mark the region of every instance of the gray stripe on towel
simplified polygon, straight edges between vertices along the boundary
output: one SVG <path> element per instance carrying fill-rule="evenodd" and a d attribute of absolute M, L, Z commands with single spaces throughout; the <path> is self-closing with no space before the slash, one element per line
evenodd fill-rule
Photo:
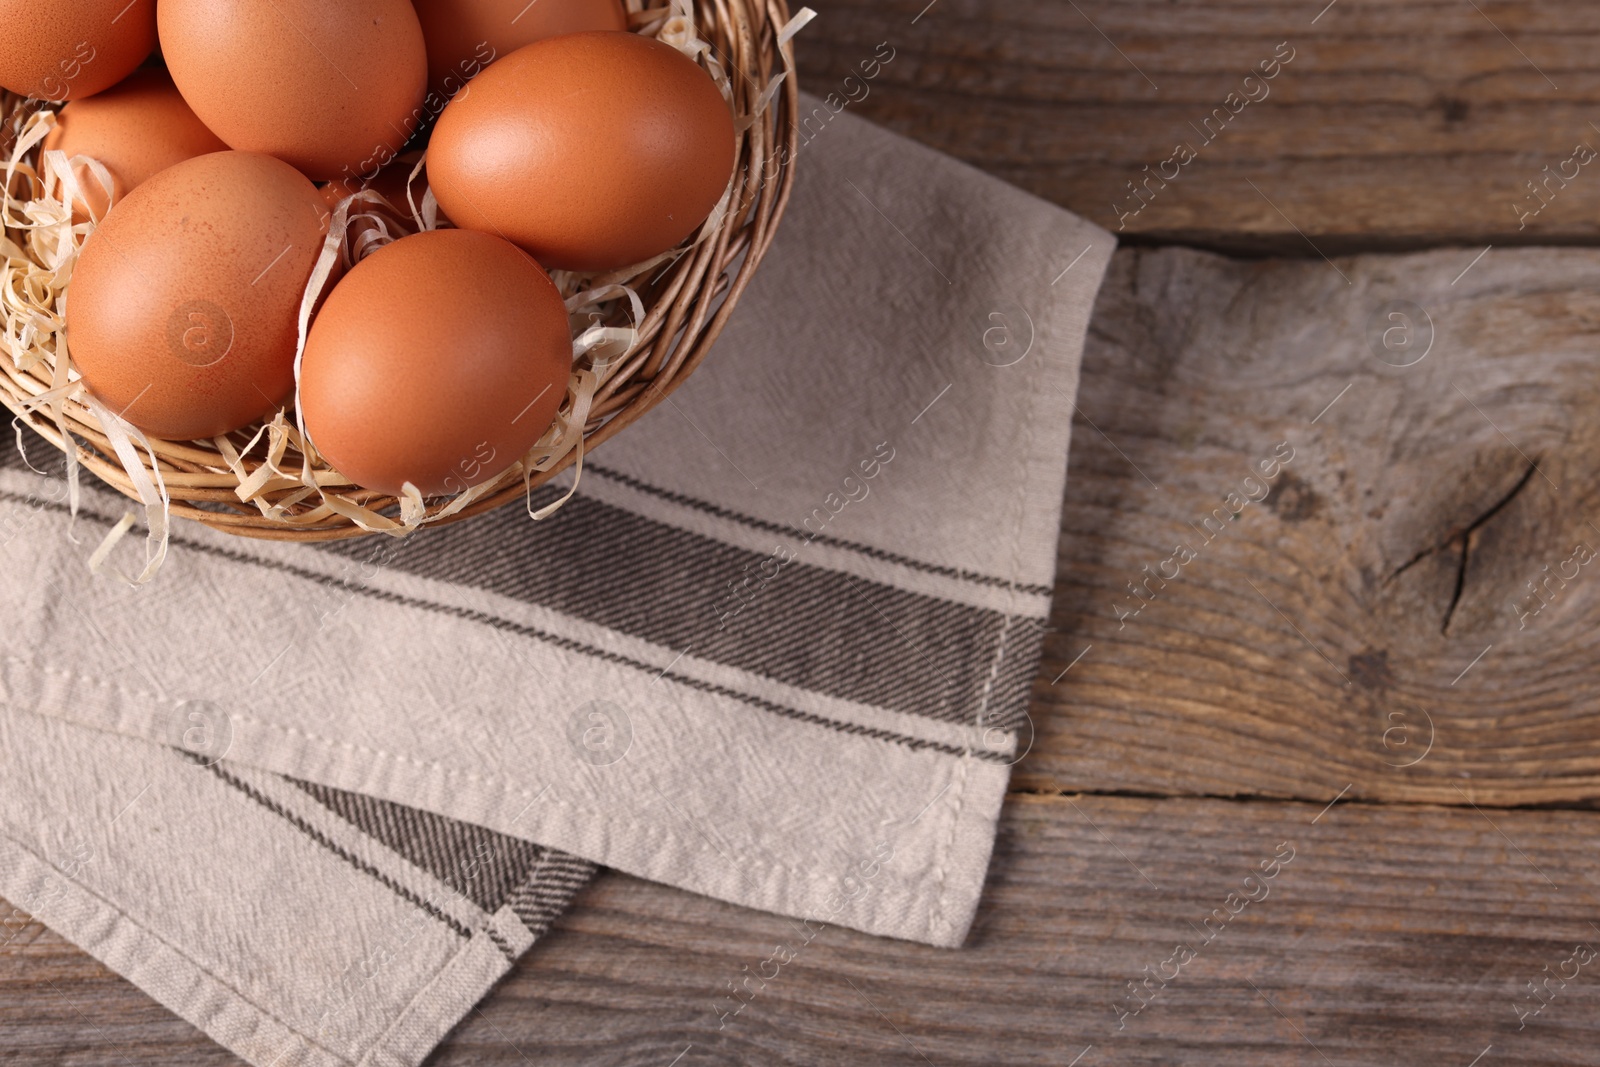
<path fill-rule="evenodd" d="M 464 523 L 428 528 L 393 556 L 391 565 L 405 573 L 480 589 L 566 613 L 652 643 L 765 676 L 788 685 L 945 722 L 975 723 L 985 690 L 990 692 L 989 722 L 1019 717 L 1022 703 L 996 704 L 995 693 L 1013 694 L 1029 680 L 1028 656 L 1008 652 L 1001 664 L 1022 676 L 990 682 L 998 641 L 1007 628 L 1003 614 L 891 587 L 795 560 L 756 590 L 748 604 L 724 620 L 718 616 L 736 605 L 726 584 L 756 570 L 769 557 L 664 524 L 579 494 L 552 518 L 533 523 L 522 508 L 507 507 Z M 369 558 L 371 548 L 344 540 L 317 546 L 349 558 Z M 535 503 L 555 498 L 555 489 L 536 493 Z"/>
<path fill-rule="evenodd" d="M 291 778 L 287 779 L 333 813 L 413 863 L 491 914 L 505 904 L 549 849 L 486 828 L 378 798 Z"/>

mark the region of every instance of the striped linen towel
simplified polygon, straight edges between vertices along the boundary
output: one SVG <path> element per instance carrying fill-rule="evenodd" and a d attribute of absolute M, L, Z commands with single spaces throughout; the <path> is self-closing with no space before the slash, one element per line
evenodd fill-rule
<path fill-rule="evenodd" d="M 1028 746 L 1026 708 L 1050 601 L 1079 353 L 1113 238 L 1079 218 L 851 116 L 832 100 L 808 100 L 796 188 L 785 226 L 709 361 L 663 405 L 596 453 L 565 509 L 538 523 L 517 507 L 401 540 L 375 537 L 316 547 L 236 539 L 183 523 L 159 579 L 135 590 L 87 573 L 86 551 L 130 506 L 107 492 L 87 492 L 72 541 L 60 482 L 12 461 L 0 474 L 0 603 L 0 891 L 255 1064 L 416 1063 L 537 937 L 598 863 L 762 910 L 950 947 L 962 943 L 980 895 L 1010 766 Z"/>

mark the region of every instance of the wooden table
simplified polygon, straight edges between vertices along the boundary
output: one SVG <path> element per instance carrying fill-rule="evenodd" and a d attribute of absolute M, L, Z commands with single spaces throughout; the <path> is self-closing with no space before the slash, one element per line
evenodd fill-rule
<path fill-rule="evenodd" d="M 829 929 L 725 1031 L 711 1010 L 724 981 L 786 934 L 785 921 L 619 875 L 606 875 L 435 1056 L 437 1064 L 1142 1064 L 1595 1063 L 1600 1032 L 1600 970 L 1568 964 L 1578 943 L 1600 944 L 1600 721 L 1594 720 L 1600 581 L 1574 580 L 1526 632 L 1505 607 L 1579 540 L 1600 549 L 1593 345 L 1600 304 L 1579 293 L 1485 292 L 1484 305 L 1517 330 L 1572 358 L 1523 361 L 1500 387 L 1477 388 L 1479 366 L 1400 378 L 1337 347 L 1245 353 L 1183 335 L 1134 284 L 1167 244 L 1295 258 L 1292 263 L 1194 261 L 1195 274 L 1241 271 L 1260 287 L 1334 268 L 1369 283 L 1381 266 L 1321 256 L 1439 247 L 1438 272 L 1468 271 L 1513 244 L 1593 244 L 1600 235 L 1600 179 L 1585 174 L 1535 202 L 1524 185 L 1600 139 L 1600 7 L 1580 0 L 1183 0 L 811 0 L 823 15 L 802 37 L 807 88 L 826 93 L 885 40 L 897 51 L 856 110 L 1102 223 L 1123 237 L 1086 358 L 1065 505 L 1055 606 L 1033 708 L 1034 751 L 1017 769 L 980 915 L 966 949 L 951 953 Z M 0 953 L 0 1061 L 79 1063 L 235 1063 L 192 1028 L 43 928 L 29 924 Z M 1301 457 L 1130 624 L 1113 605 L 1274 441 L 1294 439 Z M 1162 167 L 1259 62 L 1292 53 L 1269 87 L 1140 205 L 1126 184 Z M 1270 885 L 1244 878 L 1277 859 Z"/>

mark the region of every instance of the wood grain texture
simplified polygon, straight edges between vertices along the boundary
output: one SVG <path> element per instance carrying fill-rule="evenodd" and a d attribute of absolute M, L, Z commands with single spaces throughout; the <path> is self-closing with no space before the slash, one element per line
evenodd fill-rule
<path fill-rule="evenodd" d="M 1201 3 L 1166 0 L 936 0 L 815 0 L 822 17 L 798 39 L 807 90 L 856 98 L 855 111 L 1117 230 L 1120 214 L 1140 207 L 1126 183 L 1142 181 L 1187 142 L 1196 157 L 1148 187 L 1148 204 L 1123 223 L 1123 238 L 1179 242 L 1232 251 L 1314 256 L 1308 240 L 1328 253 L 1454 244 L 1593 242 L 1600 234 L 1600 175 L 1594 165 L 1567 167 L 1578 175 L 1535 200 L 1526 186 L 1571 157 L 1578 142 L 1600 149 L 1600 70 L 1592 61 L 1600 42 L 1600 9 L 1585 0 L 1510 3 L 1498 0 L 1240 0 Z M 1263 89 L 1242 80 L 1285 41 L 1294 57 Z M 896 56 L 863 86 L 858 66 L 886 41 Z M 1230 91 L 1261 98 L 1233 114 Z M 1540 207 L 1524 227 L 1514 204 Z M 1216 108 L 1227 108 L 1227 122 L 1203 123 Z"/>
<path fill-rule="evenodd" d="M 1064 511 L 1054 615 L 1032 713 L 1037 737 L 1013 784 L 1041 790 L 1321 797 L 1351 785 L 1350 797 L 1457 804 L 1589 804 L 1600 795 L 1600 729 L 1591 711 L 1600 695 L 1600 566 L 1573 560 L 1575 546 L 1600 552 L 1600 435 L 1595 323 L 1600 321 L 1600 255 L 1582 250 L 1495 250 L 1469 269 L 1470 252 L 1339 260 L 1239 261 L 1180 249 L 1119 251 L 1101 294 L 1086 351 Z M 1412 301 L 1416 344 L 1432 329 L 1432 349 L 1411 367 L 1389 365 L 1417 357 L 1368 343 L 1394 325 L 1382 313 L 1394 300 Z M 1287 449 L 1294 454 L 1275 479 L 1245 480 Z"/>
<path fill-rule="evenodd" d="M 1524 983 L 1559 970 L 1577 943 L 1599 944 L 1593 840 L 1600 813 L 1497 812 L 1411 807 L 1103 797 L 1015 797 L 1006 809 L 984 905 L 967 948 L 955 953 L 823 928 L 810 941 L 789 921 L 617 875 L 605 876 L 429 1062 L 436 1064 L 669 1065 L 761 1064 L 818 1066 L 870 1064 L 1065 1065 L 1091 1044 L 1079 1064 L 1272 1064 L 1428 1062 L 1464 1066 L 1491 1044 L 1496 1065 L 1590 1062 L 1600 1031 L 1600 960 L 1553 991 L 1520 1031 L 1517 1011 L 1536 1006 Z M 0 1021 L 5 1053 L 28 1062 L 229 1063 L 202 1038 L 47 934 L 24 950 L 0 952 Z M 782 943 L 797 954 L 721 1029 L 727 984 L 756 969 Z M 1113 1006 L 1132 1007 L 1127 983 L 1163 967 L 1181 943 L 1195 953 L 1140 1011 L 1122 1020 Z M 1262 864 L 1289 851 L 1293 858 L 1262 880 Z"/>

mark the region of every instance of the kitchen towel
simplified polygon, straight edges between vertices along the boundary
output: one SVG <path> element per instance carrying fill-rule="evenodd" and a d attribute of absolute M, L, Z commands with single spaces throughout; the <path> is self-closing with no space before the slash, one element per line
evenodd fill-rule
<path fill-rule="evenodd" d="M 255 1064 L 417 1064 L 531 945 L 593 873 L 593 864 L 533 844 L 431 814 L 218 760 L 205 749 L 226 743 L 216 718 L 192 706 L 173 745 L 135 739 L 8 707 L 0 710 L 0 892 L 12 906 L 45 922 L 242 1057 Z M 25 927 L 10 913 L 0 931 L 0 947 Z M 0 1059 L 17 1052 L 0 1032 Z M 75 1002 L 71 986 L 58 988 L 65 1004 Z"/>
<path fill-rule="evenodd" d="M 0 594 L 4 777 L 0 784 L 0 893 L 52 925 L 255 1063 L 414 1063 L 533 940 L 594 862 L 755 908 L 948 947 L 962 943 L 981 892 L 1009 770 L 1029 744 L 1026 707 L 1050 602 L 1080 350 L 1113 239 L 1095 226 L 955 161 L 857 120 L 837 97 L 804 99 L 796 190 L 777 240 L 710 359 L 672 397 L 585 463 L 577 496 L 544 522 L 515 507 L 399 540 L 379 536 L 318 547 L 251 541 L 181 524 L 159 579 L 135 589 L 88 574 L 86 552 L 132 506 L 109 492 L 88 492 L 73 535 L 58 483 L 13 461 L 0 477 Z M 533 493 L 536 508 L 564 491 L 558 484 Z"/>

